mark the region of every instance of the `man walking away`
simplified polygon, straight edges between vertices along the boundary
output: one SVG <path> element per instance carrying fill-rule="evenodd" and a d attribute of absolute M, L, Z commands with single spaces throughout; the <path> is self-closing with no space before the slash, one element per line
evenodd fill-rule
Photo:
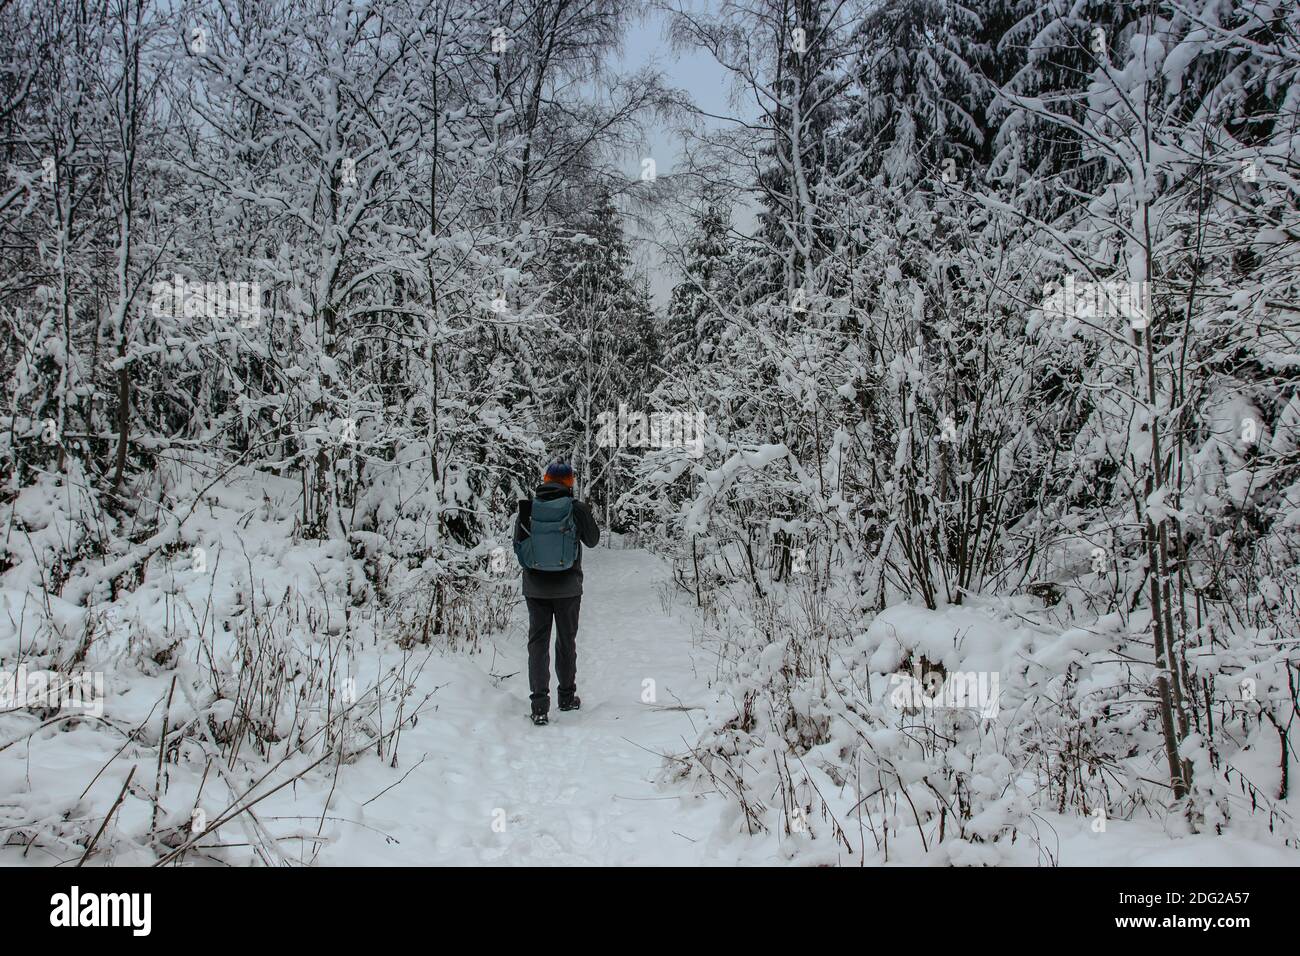
<path fill-rule="evenodd" d="M 560 711 L 577 710 L 581 703 L 576 691 L 576 645 L 582 589 L 582 544 L 592 548 L 599 543 L 599 529 L 588 504 L 573 499 L 575 473 L 569 463 L 558 458 L 548 464 L 531 500 L 521 500 L 514 528 L 514 547 L 522 568 L 523 590 L 529 613 L 528 651 L 531 715 L 534 725 L 547 725 L 550 702 L 549 685 L 551 629 L 554 621 L 556 633 L 555 657 Z"/>

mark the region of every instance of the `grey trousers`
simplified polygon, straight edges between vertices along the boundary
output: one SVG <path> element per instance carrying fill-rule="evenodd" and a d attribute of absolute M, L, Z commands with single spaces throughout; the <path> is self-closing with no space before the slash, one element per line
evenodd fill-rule
<path fill-rule="evenodd" d="M 579 623 L 581 595 L 562 598 L 526 598 L 529 615 L 528 649 L 530 697 L 533 713 L 549 711 L 550 651 L 552 622 L 556 630 L 555 653 L 555 667 L 561 701 L 572 696 L 576 690 L 576 639 Z"/>

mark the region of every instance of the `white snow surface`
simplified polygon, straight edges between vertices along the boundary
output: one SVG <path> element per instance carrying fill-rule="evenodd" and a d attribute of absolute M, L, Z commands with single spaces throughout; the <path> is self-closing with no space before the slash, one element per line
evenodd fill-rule
<path fill-rule="evenodd" d="M 529 722 L 525 609 L 520 604 L 508 630 L 491 638 L 481 655 L 445 655 L 426 668 L 427 682 L 439 686 L 433 708 L 401 742 L 405 769 L 419 763 L 402 784 L 365 806 L 366 829 L 344 827 L 339 842 L 322 855 L 322 862 L 355 864 L 680 865 L 737 858 L 713 832 L 720 805 L 676 788 L 662 789 L 656 784 L 666 753 L 683 753 L 693 738 L 690 706 L 698 706 L 708 691 L 698 672 L 688 617 L 664 615 L 655 585 L 666 574 L 662 561 L 644 552 L 601 549 L 584 558 L 585 590 L 578 641 L 579 712 L 558 712 L 552 674 L 551 724 L 538 728 Z M 346 774 L 340 788 L 349 806 L 368 801 L 399 775 L 375 762 Z M 642 703 L 645 680 L 655 680 L 657 703 Z M 400 842 L 388 843 L 377 831 L 396 835 Z"/>
<path fill-rule="evenodd" d="M 228 662 L 236 629 L 253 601 L 263 609 L 291 589 L 298 596 L 275 612 L 300 654 L 319 653 L 323 634 L 356 633 L 351 668 L 362 691 L 398 667 L 414 686 L 405 712 L 427 697 L 417 720 L 381 758 L 372 748 L 341 768 L 319 767 L 256 804 L 256 828 L 277 847 L 270 862 L 292 865 L 862 865 L 1296 865 L 1299 855 L 1266 830 L 1266 820 L 1240 819 L 1226 834 L 1188 833 L 1168 817 L 1110 821 L 1104 833 L 1093 832 L 1088 818 L 1038 811 L 1014 843 L 922 849 L 907 826 L 891 837 L 888 861 L 856 830 L 854 793 L 820 774 L 819 784 L 855 851 L 826 838 L 826 821 L 810 820 L 819 838 L 772 829 L 751 835 L 732 800 L 667 772 L 697 745 L 709 714 L 728 716 L 737 708 L 688 594 L 668 588 L 669 566 L 649 552 L 603 547 L 588 551 L 578 653 L 579 712 L 552 712 L 550 726 L 537 728 L 527 720 L 526 608 L 518 601 L 505 628 L 480 638 L 478 651 L 450 647 L 440 634 L 404 653 L 389 634 L 340 611 L 355 567 L 342 542 L 295 542 L 289 532 L 294 509 L 292 483 L 246 476 L 215 489 L 183 535 L 184 544 L 208 547 L 208 572 L 194 572 L 189 551 L 160 556 L 137 588 L 88 610 L 51 598 L 50 617 L 67 636 L 94 625 L 85 663 L 105 675 L 104 720 L 43 727 L 30 714 L 0 714 L 0 822 L 8 831 L 39 824 L 44 839 L 0 847 L 1 865 L 69 865 L 83 849 L 59 833 L 96 831 L 134 768 L 136 778 L 87 864 L 140 865 L 155 862 L 149 832 L 185 826 L 196 803 L 215 819 L 246 786 L 258 797 L 305 768 L 316 755 L 296 755 L 260 783 L 257 761 L 205 778 L 197 739 L 186 738 L 184 759 L 167 761 L 155 818 L 157 744 L 172 673 L 192 686 L 212 685 L 212 661 L 192 636 L 173 654 L 169 635 L 188 626 L 185 605 L 219 623 L 208 630 L 223 692 L 215 698 L 175 696 L 168 729 L 193 718 L 195 705 L 219 727 L 234 718 Z M 866 632 L 880 639 L 871 670 L 888 671 L 912 648 L 955 665 L 1002 668 L 1032 641 L 972 608 L 927 609 L 908 605 L 888 609 Z M 53 635 L 37 622 L 34 593 L 16 570 L 0 592 L 0 654 L 38 661 Z M 253 828 L 241 815 L 205 841 L 206 853 L 187 856 L 188 864 L 257 862 L 247 843 Z M 1068 632 L 1047 645 L 1060 657 L 1086 650 L 1087 634 Z M 1265 737 L 1247 771 L 1262 780 L 1278 758 Z M 398 705 L 387 702 L 380 722 L 389 727 Z M 493 586 L 517 590 L 513 574 Z"/>

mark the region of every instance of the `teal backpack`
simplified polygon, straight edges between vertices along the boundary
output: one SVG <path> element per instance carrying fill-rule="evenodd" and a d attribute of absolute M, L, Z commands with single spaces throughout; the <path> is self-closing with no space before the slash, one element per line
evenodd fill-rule
<path fill-rule="evenodd" d="M 577 535 L 573 515 L 573 497 L 564 496 L 550 500 L 533 499 L 531 503 L 531 523 L 529 533 L 513 546 L 522 568 L 538 571 L 563 571 L 572 568 L 577 556 Z"/>

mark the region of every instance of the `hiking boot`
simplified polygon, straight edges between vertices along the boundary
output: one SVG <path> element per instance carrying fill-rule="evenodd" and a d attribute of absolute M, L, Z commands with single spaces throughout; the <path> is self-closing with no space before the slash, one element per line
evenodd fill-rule
<path fill-rule="evenodd" d="M 571 711 L 580 709 L 581 704 L 581 700 L 576 693 L 567 697 L 561 697 L 559 703 L 559 710 L 564 711 Z"/>
<path fill-rule="evenodd" d="M 547 712 L 533 712 L 531 715 L 531 720 L 535 726 L 544 726 L 548 724 L 549 720 Z"/>

